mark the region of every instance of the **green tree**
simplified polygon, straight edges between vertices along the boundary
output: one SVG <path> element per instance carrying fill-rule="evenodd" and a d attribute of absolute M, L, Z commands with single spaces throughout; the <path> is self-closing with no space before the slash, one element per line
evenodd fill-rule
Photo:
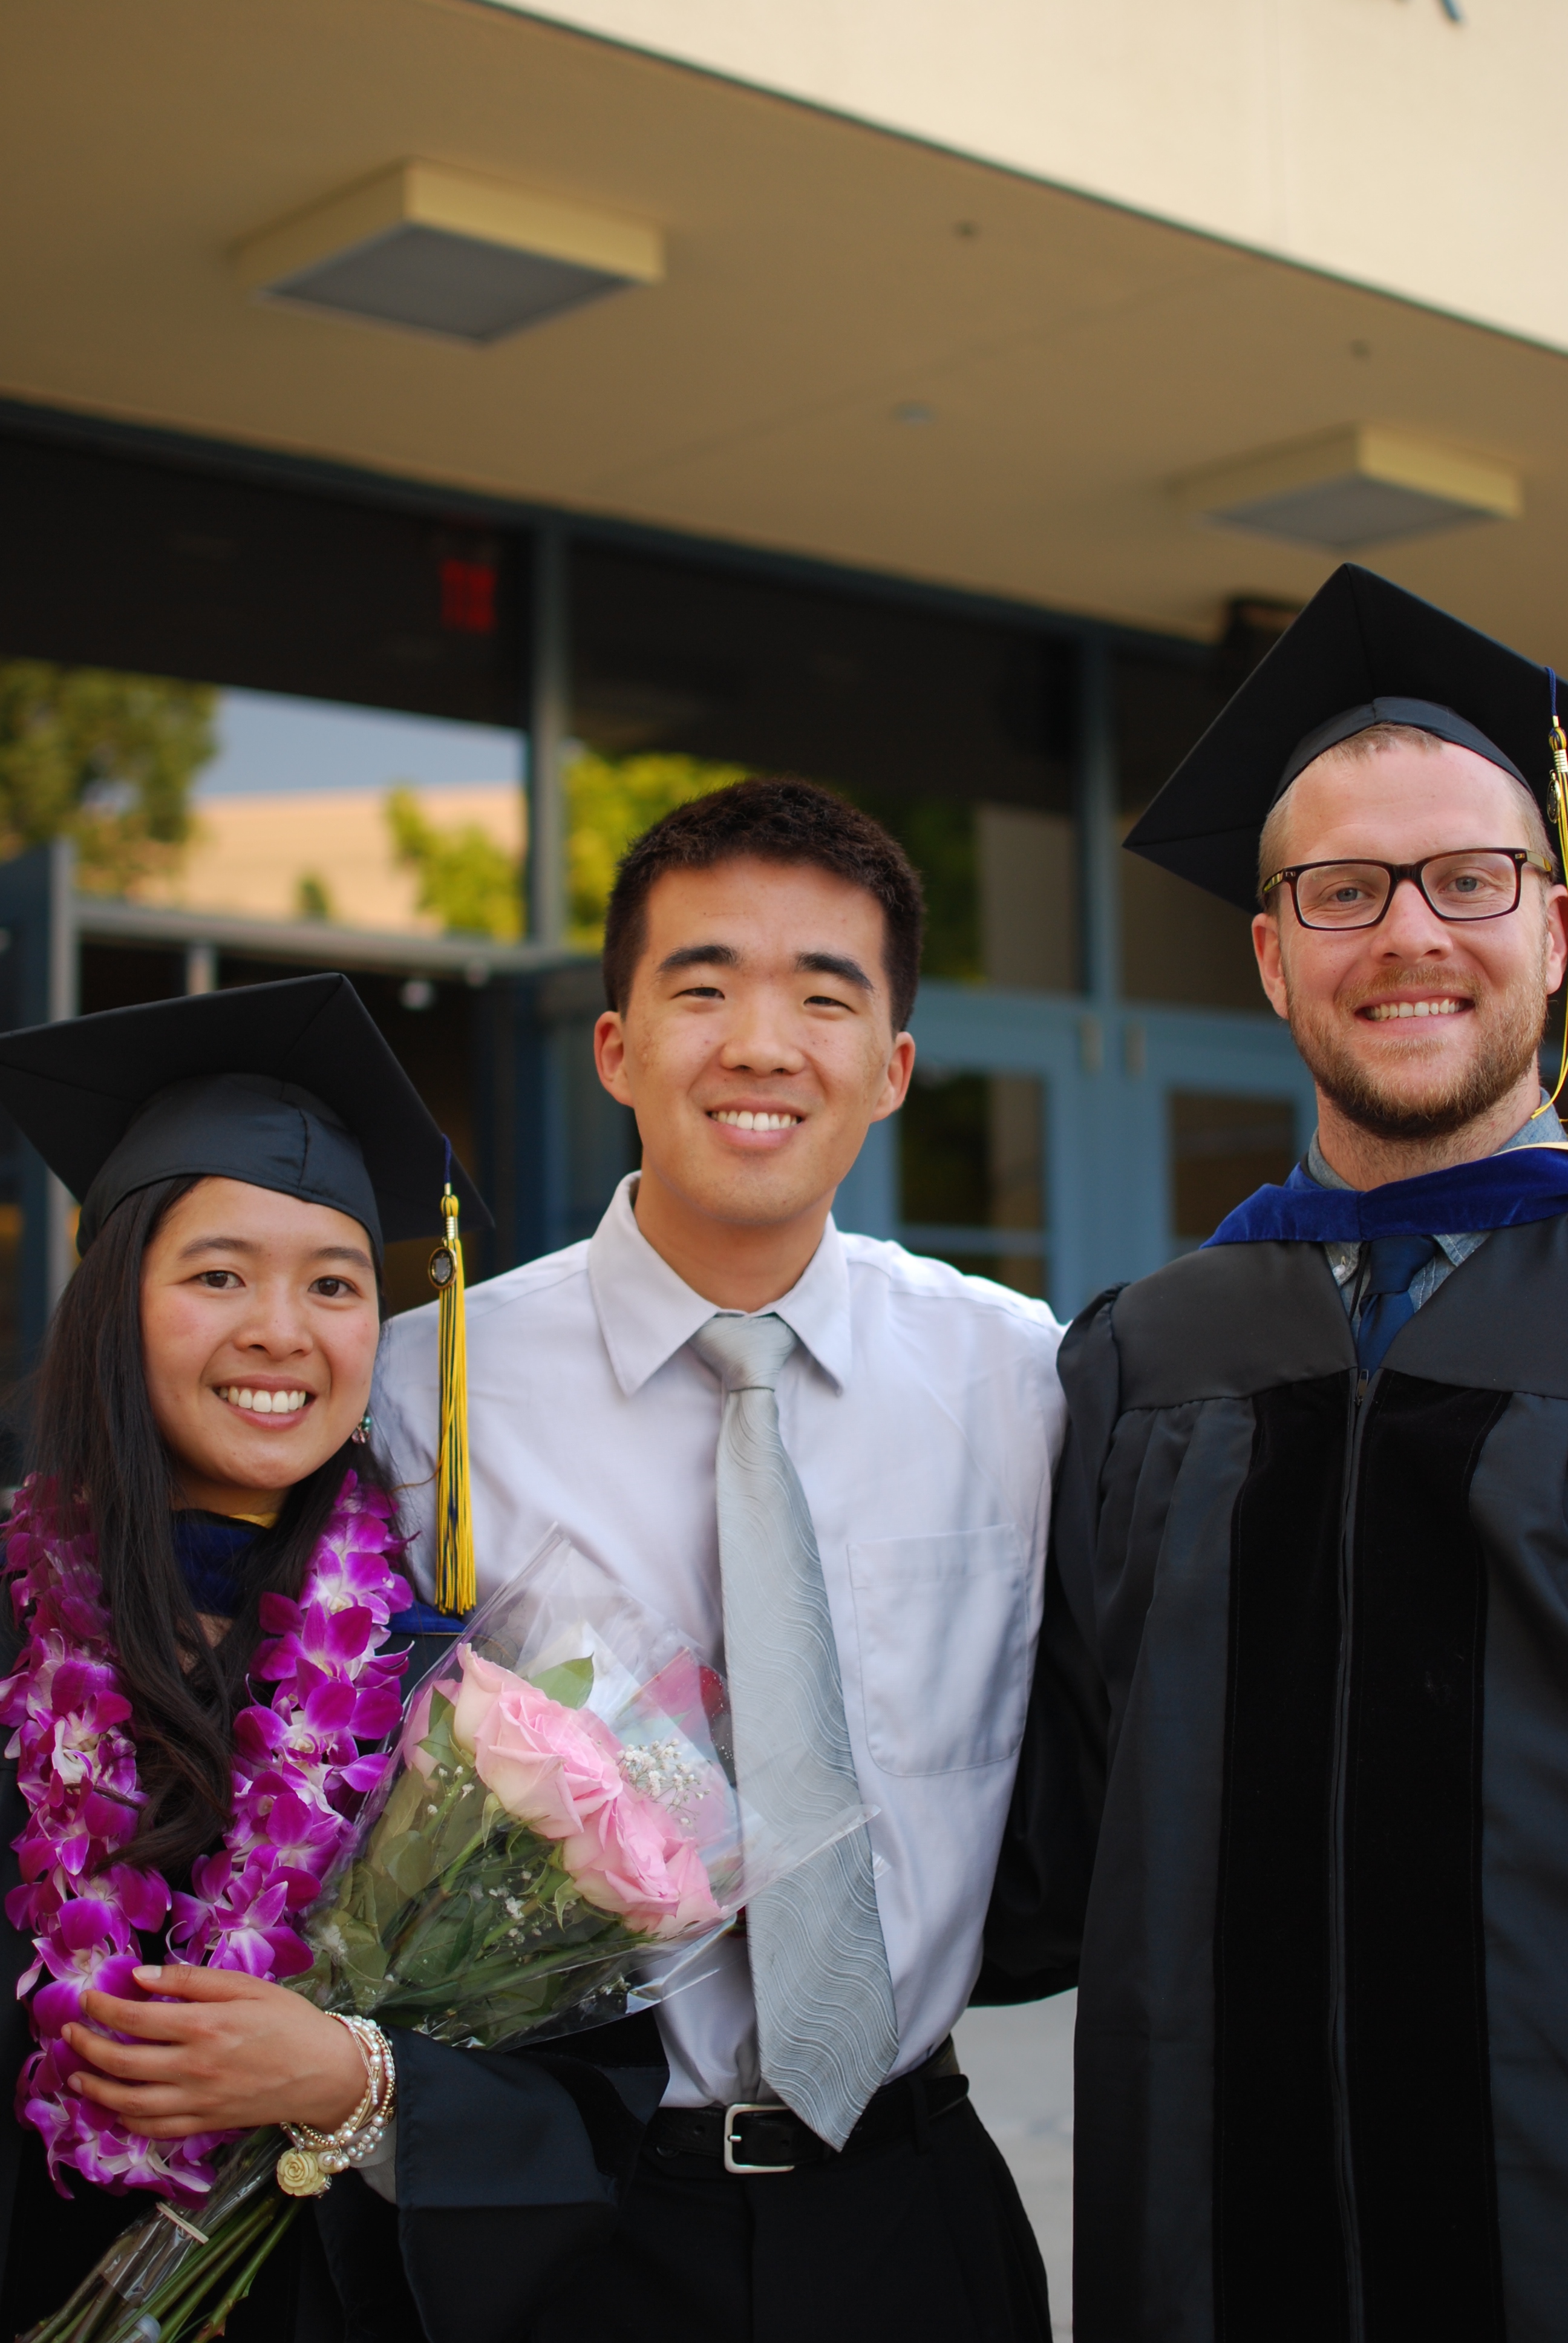
<path fill-rule="evenodd" d="M 503 941 L 516 940 L 521 929 L 521 875 L 518 861 L 477 824 L 442 828 L 429 821 L 412 789 L 402 785 L 387 794 L 384 809 L 397 862 L 418 875 L 418 909 L 436 913 L 447 931 L 481 935 Z"/>
<path fill-rule="evenodd" d="M 926 910 L 922 974 L 974 981 L 984 976 L 980 922 L 978 842 L 974 806 L 960 799 L 897 794 L 891 791 L 849 789 L 843 792 L 880 823 L 900 842 L 921 878 Z"/>
<path fill-rule="evenodd" d="M 196 775 L 215 752 L 216 690 L 208 686 L 24 659 L 0 661 L 0 856 L 11 856 L 62 835 L 76 840 L 80 884 L 99 892 L 123 892 L 137 880 L 171 869 L 191 831 L 190 792 Z"/>
<path fill-rule="evenodd" d="M 301 920 L 330 921 L 335 914 L 329 890 L 324 880 L 317 872 L 305 872 L 300 875 L 297 883 L 296 897 L 297 914 Z"/>
<path fill-rule="evenodd" d="M 583 750 L 568 766 L 566 778 L 568 825 L 568 873 L 570 941 L 581 948 L 598 951 L 602 944 L 605 912 L 619 860 L 629 845 L 657 820 L 676 807 L 741 779 L 746 768 L 713 763 L 681 754 L 642 754 L 617 759 Z"/>
<path fill-rule="evenodd" d="M 671 809 L 741 779 L 745 768 L 712 763 L 680 754 L 647 754 L 615 759 L 584 749 L 567 767 L 568 940 L 579 949 L 598 951 L 602 943 L 605 913 L 619 859 L 635 840 Z M 436 912 L 448 930 L 477 932 L 510 941 L 520 933 L 521 875 L 517 860 L 476 825 L 445 829 L 430 822 L 411 789 L 400 786 L 385 801 L 397 861 L 419 874 L 419 909 Z"/>

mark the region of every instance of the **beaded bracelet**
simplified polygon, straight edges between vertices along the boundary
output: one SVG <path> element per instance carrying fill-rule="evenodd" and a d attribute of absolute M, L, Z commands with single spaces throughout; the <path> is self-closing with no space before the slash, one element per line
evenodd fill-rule
<path fill-rule="evenodd" d="M 330 2133 L 305 2124 L 286 2124 L 282 2127 L 293 2145 L 277 2160 L 275 2176 L 280 2190 L 293 2197 L 313 2197 L 324 2193 L 335 2174 L 363 2163 L 379 2147 L 395 2111 L 397 2090 L 396 2066 L 386 2036 L 375 2022 L 334 2011 L 327 2014 L 352 2034 L 366 2066 L 366 2092 L 351 2115 Z"/>

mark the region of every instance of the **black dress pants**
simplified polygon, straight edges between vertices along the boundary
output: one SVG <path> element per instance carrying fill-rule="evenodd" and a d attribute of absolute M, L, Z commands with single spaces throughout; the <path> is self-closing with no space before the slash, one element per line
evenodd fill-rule
<path fill-rule="evenodd" d="M 1033 2233 L 1005 2162 L 966 2099 L 929 2123 L 923 2144 L 904 2137 L 796 2171 L 747 2177 L 726 2176 L 712 2158 L 663 2156 L 646 2146 L 617 2227 L 588 2260 L 580 2261 L 530 2328 L 527 2343 L 580 2343 L 585 2330 L 603 2343 L 1050 2343 L 1046 2275 Z"/>

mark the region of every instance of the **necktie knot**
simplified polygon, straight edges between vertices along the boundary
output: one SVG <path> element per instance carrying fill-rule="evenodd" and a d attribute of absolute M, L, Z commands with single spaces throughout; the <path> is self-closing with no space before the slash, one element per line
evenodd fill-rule
<path fill-rule="evenodd" d="M 1369 1274 L 1366 1291 L 1369 1296 L 1406 1293 L 1416 1274 L 1435 1257 L 1438 1249 L 1434 1239 L 1424 1235 L 1405 1235 L 1373 1239 L 1369 1245 Z"/>
<path fill-rule="evenodd" d="M 1439 1248 L 1430 1236 L 1412 1235 L 1374 1239 L 1368 1245 L 1367 1277 L 1356 1334 L 1358 1361 L 1364 1373 L 1372 1374 L 1381 1366 L 1397 1333 L 1416 1313 L 1409 1289 L 1421 1270 L 1435 1258 Z"/>
<path fill-rule="evenodd" d="M 691 1339 L 691 1347 L 719 1377 L 726 1393 L 747 1389 L 775 1390 L 779 1373 L 795 1348 L 798 1339 L 793 1330 L 774 1313 L 752 1317 L 721 1312 L 714 1315 Z"/>

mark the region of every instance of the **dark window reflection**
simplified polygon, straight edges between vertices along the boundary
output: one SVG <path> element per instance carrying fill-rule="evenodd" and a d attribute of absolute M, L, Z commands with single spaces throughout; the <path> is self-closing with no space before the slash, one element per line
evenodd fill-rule
<path fill-rule="evenodd" d="M 592 749 L 614 759 L 671 752 L 753 770 L 792 771 L 840 789 L 888 824 L 920 869 L 929 895 L 928 973 L 1063 990 L 1076 986 L 1075 870 L 1071 779 L 1075 667 L 1071 649 L 1020 628 L 589 546 L 573 552 L 574 729 Z"/>
<path fill-rule="evenodd" d="M 910 1249 L 945 1259 L 967 1273 L 984 1275 L 1036 1296 L 1046 1291 L 1045 1106 L 1042 1083 L 1031 1076 L 946 1072 L 920 1067 L 899 1121 L 901 1235 Z"/>
<path fill-rule="evenodd" d="M 1180 1247 L 1201 1244 L 1230 1212 L 1261 1185 L 1283 1182 L 1298 1156 L 1296 1109 L 1292 1100 L 1175 1092 L 1170 1096 L 1171 1181 L 1171 1218 L 1172 1234 Z"/>
<path fill-rule="evenodd" d="M 1247 601 L 1234 605 L 1224 637 L 1214 650 L 1119 652 L 1112 663 L 1121 830 L 1124 835 L 1294 614 L 1282 605 Z M 1133 1001 L 1252 1011 L 1263 1008 L 1251 939 L 1249 914 L 1133 855 L 1121 855 L 1121 865 L 1122 990 Z"/>
<path fill-rule="evenodd" d="M 6 559 L 0 567 L 0 637 L 12 655 L 166 674 L 503 726 L 516 723 L 528 620 L 522 541 L 516 537 L 307 491 L 205 475 L 196 468 L 0 437 L 0 489 L 6 515 Z"/>

